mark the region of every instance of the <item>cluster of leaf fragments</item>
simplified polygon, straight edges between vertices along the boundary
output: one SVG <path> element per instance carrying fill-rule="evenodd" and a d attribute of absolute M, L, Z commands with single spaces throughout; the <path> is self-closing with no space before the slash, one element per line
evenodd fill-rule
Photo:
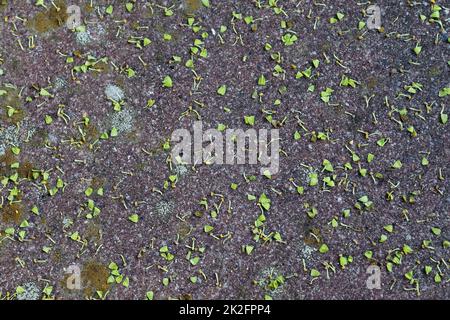
<path fill-rule="evenodd" d="M 0 0 L 0 299 L 197 299 L 450 298 L 450 226 L 448 102 L 450 65 L 448 28 L 449 10 L 444 1 L 377 1 L 382 13 L 382 27 L 371 31 L 368 27 L 367 1 L 251 0 L 84 1 L 52 0 L 22 1 Z M 199 119 L 209 128 L 280 129 L 280 173 L 260 176 L 256 166 L 174 165 L 170 156 L 172 130 L 191 127 Z M 69 5 L 81 7 L 81 25 L 72 30 L 66 27 Z M 367 288 L 368 266 L 378 266 L 381 271 L 381 289 Z M 71 265 L 79 268 L 82 287 L 76 290 L 67 286 Z"/>

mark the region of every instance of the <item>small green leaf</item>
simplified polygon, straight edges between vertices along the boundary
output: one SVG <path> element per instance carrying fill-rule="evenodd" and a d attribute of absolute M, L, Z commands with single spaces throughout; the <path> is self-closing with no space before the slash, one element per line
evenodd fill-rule
<path fill-rule="evenodd" d="M 137 214 L 133 214 L 128 217 L 128 218 L 131 222 L 136 223 L 139 221 L 139 216 Z"/>
<path fill-rule="evenodd" d="M 410 271 L 405 274 L 405 278 L 409 280 L 412 280 L 414 276 L 413 273 L 412 269 L 411 271 Z"/>
<path fill-rule="evenodd" d="M 348 258 L 342 255 L 340 255 L 339 260 L 339 264 L 341 265 L 342 269 L 346 269 L 345 268 L 348 264 L 349 260 L 348 262 Z"/>
<path fill-rule="evenodd" d="M 318 174 L 315 172 L 313 172 L 309 174 L 309 186 L 316 186 L 318 183 Z"/>
<path fill-rule="evenodd" d="M 364 254 L 365 257 L 369 259 L 371 259 L 373 255 L 373 252 L 369 250 L 370 251 L 366 251 Z"/>
<path fill-rule="evenodd" d="M 106 13 L 110 15 L 113 13 L 113 9 L 114 9 L 112 5 L 109 5 L 105 10 Z"/>
<path fill-rule="evenodd" d="M 247 198 L 250 202 L 251 201 L 255 200 L 257 198 L 253 195 L 249 194 L 248 193 Z"/>
<path fill-rule="evenodd" d="M 245 124 L 252 126 L 255 124 L 255 116 L 244 116 L 244 120 Z"/>
<path fill-rule="evenodd" d="M 258 81 L 258 85 L 261 86 L 265 86 L 266 84 L 266 80 L 263 74 L 259 77 Z"/>
<path fill-rule="evenodd" d="M 319 247 L 319 252 L 325 254 L 323 253 L 327 253 L 329 250 L 328 246 L 326 244 L 322 244 L 320 248 Z"/>
<path fill-rule="evenodd" d="M 419 55 L 421 53 L 422 49 L 422 47 L 417 45 L 416 46 L 413 50 L 416 55 Z"/>
<path fill-rule="evenodd" d="M 265 210 L 269 210 L 271 206 L 271 201 L 263 192 L 260 197 L 259 199 L 259 203 Z"/>
<path fill-rule="evenodd" d="M 171 88 L 173 87 L 173 83 L 171 78 L 170 76 L 166 76 L 163 80 L 163 87 L 167 88 Z"/>
<path fill-rule="evenodd" d="M 434 279 L 435 283 L 441 283 L 442 279 L 440 274 L 438 273 L 436 273 Z"/>
<path fill-rule="evenodd" d="M 250 255 L 252 252 L 254 248 L 254 246 L 248 245 L 245 246 L 245 251 L 247 255 Z"/>
<path fill-rule="evenodd" d="M 195 257 L 190 259 L 190 263 L 194 266 L 198 264 L 200 260 L 201 259 L 197 256 Z"/>
<path fill-rule="evenodd" d="M 318 270 L 314 269 L 311 269 L 310 274 L 312 277 L 319 277 L 321 274 Z"/>
<path fill-rule="evenodd" d="M 21 151 L 22 150 L 18 147 L 12 147 L 11 150 L 12 151 L 14 155 L 19 155 Z"/>
<path fill-rule="evenodd" d="M 439 236 L 441 235 L 441 229 L 437 227 L 432 227 L 431 230 L 434 235 Z"/>
<path fill-rule="evenodd" d="M 80 239 L 80 237 L 78 231 L 74 232 L 73 232 L 70 237 L 73 241 L 76 241 Z"/>
<path fill-rule="evenodd" d="M 429 273 L 431 273 L 432 269 L 432 267 L 430 266 L 425 266 L 425 272 L 427 276 Z"/>
<path fill-rule="evenodd" d="M 118 136 L 118 132 L 117 128 L 113 127 L 111 130 L 110 135 L 112 137 L 116 137 Z"/>
<path fill-rule="evenodd" d="M 152 291 L 148 291 L 146 294 L 146 300 L 153 300 L 154 298 L 154 292 Z"/>
<path fill-rule="evenodd" d="M 52 96 L 46 89 L 42 88 L 41 88 L 39 93 L 40 95 L 41 96 L 46 97 L 50 97 Z"/>
<path fill-rule="evenodd" d="M 362 30 L 366 25 L 367 24 L 363 21 L 359 21 L 358 24 L 358 30 Z"/>
<path fill-rule="evenodd" d="M 405 254 L 409 254 L 413 252 L 413 249 L 409 246 L 405 244 L 403 247 L 403 251 Z"/>
<path fill-rule="evenodd" d="M 85 190 L 85 194 L 88 198 L 89 197 L 92 195 L 93 191 L 94 190 L 90 187 L 89 187 Z"/>
<path fill-rule="evenodd" d="M 388 140 L 385 138 L 381 138 L 383 139 L 380 139 L 377 141 L 377 145 L 381 147 L 382 147 L 386 144 Z"/>
<path fill-rule="evenodd" d="M 219 95 L 224 96 L 226 94 L 227 90 L 227 86 L 226 85 L 222 85 L 218 88 L 217 92 Z"/>
<path fill-rule="evenodd" d="M 402 162 L 400 160 L 396 160 L 392 165 L 392 168 L 396 169 L 400 169 L 402 166 Z"/>

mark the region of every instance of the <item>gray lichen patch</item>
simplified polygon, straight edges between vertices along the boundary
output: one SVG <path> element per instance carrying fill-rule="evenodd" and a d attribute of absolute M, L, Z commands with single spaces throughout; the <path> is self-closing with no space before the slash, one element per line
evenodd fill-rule
<path fill-rule="evenodd" d="M 20 140 L 17 127 L 13 126 L 10 126 L 4 129 L 0 129 L 0 155 L 3 155 L 8 147 L 11 145 L 18 145 Z"/>
<path fill-rule="evenodd" d="M 73 30 L 65 27 L 67 0 L 0 1 L 0 142 L 0 298 L 22 298 L 30 291 L 33 298 L 56 299 L 264 299 L 444 299 L 449 298 L 449 180 L 448 37 L 445 32 L 449 12 L 444 1 L 397 1 L 393 11 L 391 1 L 378 0 L 383 27 L 371 29 L 367 1 L 349 5 L 344 1 L 269 1 L 168 0 L 156 1 L 75 1 L 81 8 L 83 27 Z M 269 143 L 280 153 L 278 174 L 260 174 L 256 164 L 222 165 L 194 157 L 182 165 L 173 164 L 171 151 L 181 145 L 170 139 L 181 128 L 193 133 L 192 126 L 201 119 L 204 130 L 215 128 L 225 139 L 227 130 L 277 130 L 280 138 Z M 74 292 L 61 282 L 68 267 L 79 264 L 82 279 L 80 290 Z M 367 290 L 367 267 L 380 266 L 383 286 L 378 290 Z M 206 149 L 211 141 L 194 138 L 182 151 L 194 155 L 196 146 Z M 251 143 L 233 145 L 246 152 L 250 161 Z M 34 280 L 36 285 L 22 285 Z"/>
<path fill-rule="evenodd" d="M 174 203 L 170 201 L 168 201 L 162 200 L 156 204 L 154 208 L 155 212 L 156 215 L 163 218 L 170 216 L 172 214 L 175 207 Z"/>
<path fill-rule="evenodd" d="M 28 127 L 28 122 L 24 122 L 21 127 L 13 126 L 9 126 L 5 128 L 0 128 L 0 155 L 3 155 L 7 149 L 13 146 L 20 147 L 21 143 L 29 141 L 33 137 L 35 130 L 33 127 Z"/>
<path fill-rule="evenodd" d="M 124 91 L 119 87 L 115 85 L 110 84 L 106 86 L 105 90 L 105 94 L 109 100 L 110 99 L 116 101 L 120 101 L 124 99 L 125 97 Z"/>
<path fill-rule="evenodd" d="M 68 85 L 67 81 L 62 78 L 58 77 L 53 81 L 53 89 L 56 91 L 63 89 Z"/>
<path fill-rule="evenodd" d="M 91 43 L 92 39 L 90 32 L 87 30 L 83 30 L 75 32 L 75 37 L 78 44 L 82 46 L 86 45 L 90 43 Z"/>
<path fill-rule="evenodd" d="M 41 291 L 37 285 L 33 282 L 28 282 L 16 289 L 17 293 L 16 297 L 18 301 L 19 300 L 39 300 L 41 296 Z"/>
<path fill-rule="evenodd" d="M 188 174 L 189 174 L 189 168 L 187 166 L 183 165 L 175 165 L 173 168 L 174 173 L 179 177 L 182 177 Z"/>
<path fill-rule="evenodd" d="M 125 108 L 118 112 L 114 112 L 110 119 L 111 125 L 112 128 L 116 128 L 119 134 L 120 133 L 128 133 L 132 131 L 134 127 L 135 121 L 135 117 L 133 111 L 128 108 Z"/>
<path fill-rule="evenodd" d="M 259 278 L 255 282 L 262 290 L 266 292 L 266 296 L 270 296 L 270 298 L 275 298 L 283 293 L 283 291 L 286 280 L 285 276 L 276 268 L 272 267 L 269 267 L 261 271 Z"/>

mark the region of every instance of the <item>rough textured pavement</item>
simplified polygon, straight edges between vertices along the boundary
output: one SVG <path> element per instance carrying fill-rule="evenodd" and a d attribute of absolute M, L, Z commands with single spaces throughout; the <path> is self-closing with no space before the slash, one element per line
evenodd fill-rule
<path fill-rule="evenodd" d="M 0 0 L 0 299 L 450 299 L 450 263 L 449 126 L 450 63 L 448 30 L 449 2 L 377 0 L 381 13 L 381 27 L 371 30 L 370 3 L 344 0 L 282 0 L 90 1 L 54 0 L 24 1 Z M 172 131 L 183 128 L 191 130 L 195 121 L 202 120 L 204 128 L 280 129 L 280 171 L 272 175 L 260 175 L 260 165 L 174 165 L 170 157 Z M 79 5 L 82 24 L 72 31 L 67 25 L 73 18 L 69 5 Z M 376 288 L 377 269 L 380 273 L 380 287 Z"/>

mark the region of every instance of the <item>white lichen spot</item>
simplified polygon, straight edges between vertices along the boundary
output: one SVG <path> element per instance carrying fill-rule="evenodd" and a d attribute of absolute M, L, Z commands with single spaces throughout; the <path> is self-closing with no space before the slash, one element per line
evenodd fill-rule
<path fill-rule="evenodd" d="M 181 177 L 187 174 L 188 174 L 189 171 L 187 167 L 183 165 L 178 165 L 174 167 L 174 173 L 179 177 Z"/>
<path fill-rule="evenodd" d="M 17 127 L 13 126 L 10 126 L 4 129 L 0 129 L 0 155 L 4 155 L 4 154 L 8 148 L 12 145 L 18 145 L 20 140 L 20 136 Z"/>
<path fill-rule="evenodd" d="M 41 292 L 37 285 L 33 282 L 29 282 L 21 286 L 24 290 L 23 292 L 19 292 L 16 296 L 17 300 L 39 300 L 40 296 L 41 296 Z"/>
<path fill-rule="evenodd" d="M 86 45 L 90 43 L 92 39 L 90 35 L 89 31 L 85 30 L 87 31 L 82 31 L 76 32 L 76 40 L 79 45 Z"/>
<path fill-rule="evenodd" d="M 284 276 L 277 269 L 273 267 L 265 268 L 261 273 L 260 277 L 255 281 L 262 289 L 268 293 L 273 297 L 279 296 L 283 292 L 285 280 Z"/>
<path fill-rule="evenodd" d="M 57 78 L 54 80 L 53 87 L 55 90 L 59 90 L 67 86 L 67 82 L 63 79 L 61 78 Z"/>
<path fill-rule="evenodd" d="M 302 257 L 306 259 L 307 260 L 311 258 L 313 252 L 316 251 L 315 249 L 307 245 L 304 245 L 304 246 L 301 250 Z"/>
<path fill-rule="evenodd" d="M 155 207 L 156 213 L 160 216 L 166 216 L 170 215 L 173 211 L 174 207 L 173 203 L 165 201 L 161 201 L 157 203 Z"/>
<path fill-rule="evenodd" d="M 132 113 L 129 109 L 123 109 L 123 110 L 119 112 L 115 112 L 112 116 L 111 121 L 111 127 L 113 127 L 117 129 L 118 133 L 126 133 L 131 131 L 134 125 L 134 117 Z"/>
<path fill-rule="evenodd" d="M 117 86 L 113 85 L 108 85 L 105 89 L 105 93 L 108 99 L 111 99 L 115 101 L 120 101 L 124 99 L 125 97 L 125 95 L 122 89 Z"/>

